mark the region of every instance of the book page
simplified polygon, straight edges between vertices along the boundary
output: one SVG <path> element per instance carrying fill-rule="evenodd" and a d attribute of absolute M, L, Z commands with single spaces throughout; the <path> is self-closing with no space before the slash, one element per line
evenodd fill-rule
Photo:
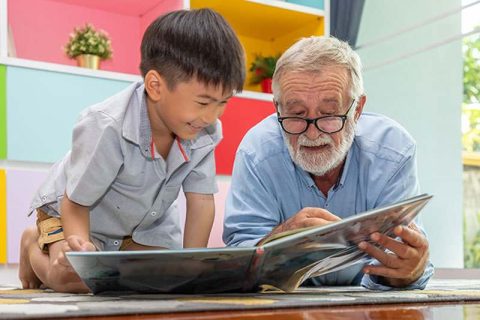
<path fill-rule="evenodd" d="M 367 255 L 357 247 L 361 241 L 370 241 L 370 235 L 375 232 L 393 236 L 393 229 L 399 225 L 408 225 L 417 215 L 430 199 L 431 195 L 421 195 L 392 205 L 357 214 L 345 219 L 320 226 L 294 230 L 271 237 L 264 246 L 265 254 L 258 281 L 258 285 L 263 287 L 267 285 L 287 291 L 292 291 L 308 278 L 343 269 L 360 262 Z"/>

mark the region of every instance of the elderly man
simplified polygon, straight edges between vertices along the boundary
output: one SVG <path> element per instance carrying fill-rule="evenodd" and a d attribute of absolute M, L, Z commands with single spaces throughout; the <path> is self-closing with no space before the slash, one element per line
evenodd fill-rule
<path fill-rule="evenodd" d="M 416 168 L 415 141 L 399 124 L 384 116 L 372 113 L 362 113 L 366 101 L 359 57 L 347 44 L 332 37 L 311 37 L 300 40 L 286 51 L 279 60 L 273 79 L 273 95 L 277 113 L 268 117 L 248 132 L 238 149 L 235 161 L 231 187 L 227 200 L 224 227 L 224 242 L 230 246 L 253 246 L 268 236 L 284 231 L 316 225 L 321 225 L 378 207 L 388 205 L 418 194 L 419 190 Z M 397 226 L 394 230 L 396 239 L 377 233 L 371 235 L 372 243 L 377 243 L 381 249 L 367 242 L 360 243 L 358 247 L 372 257 L 367 265 L 355 265 L 342 270 L 310 279 L 312 285 L 362 285 L 368 288 L 388 290 L 393 287 L 424 288 L 434 269 L 428 259 L 428 242 L 422 230 L 413 223 L 407 227 Z"/>

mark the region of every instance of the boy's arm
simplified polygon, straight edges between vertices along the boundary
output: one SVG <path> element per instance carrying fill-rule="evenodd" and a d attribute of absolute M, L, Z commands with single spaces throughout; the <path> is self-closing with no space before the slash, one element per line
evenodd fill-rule
<path fill-rule="evenodd" d="M 95 246 L 90 241 L 89 207 L 80 205 L 70 200 L 66 194 L 65 194 L 61 203 L 61 218 L 64 236 L 71 250 L 76 251 L 95 251 Z"/>
<path fill-rule="evenodd" d="M 212 194 L 204 194 L 188 192 L 185 193 L 187 210 L 186 215 L 184 238 L 184 248 L 201 247 L 206 247 L 208 243 L 210 232 L 213 224 L 215 212 L 214 198 Z"/>

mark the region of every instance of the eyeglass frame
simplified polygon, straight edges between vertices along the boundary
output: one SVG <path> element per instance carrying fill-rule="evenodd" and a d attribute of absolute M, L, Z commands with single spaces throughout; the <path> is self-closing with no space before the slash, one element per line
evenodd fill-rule
<path fill-rule="evenodd" d="M 298 135 L 302 134 L 307 131 L 312 123 L 319 131 L 327 134 L 331 134 L 339 132 L 344 128 L 346 120 L 347 120 L 353 110 L 357 109 L 353 107 L 357 99 L 353 99 L 352 103 L 344 115 L 331 115 L 323 116 L 315 118 L 290 117 L 280 117 L 280 114 L 277 109 L 277 120 L 280 124 L 282 130 L 289 134 L 294 135 Z M 331 118 L 333 117 L 342 119 L 342 126 L 338 130 L 330 132 L 322 130 L 317 124 L 318 120 L 327 118 Z M 294 119 L 303 120 L 307 122 L 307 124 L 304 130 L 298 133 L 292 133 L 286 130 L 283 125 L 283 121 L 287 119 Z"/>

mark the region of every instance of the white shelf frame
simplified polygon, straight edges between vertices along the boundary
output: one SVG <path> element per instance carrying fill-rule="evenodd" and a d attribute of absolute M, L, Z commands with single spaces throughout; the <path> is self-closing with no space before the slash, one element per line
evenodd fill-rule
<path fill-rule="evenodd" d="M 7 0 L 0 0 L 0 58 L 7 57 L 8 55 L 8 17 L 7 4 Z"/>
<path fill-rule="evenodd" d="M 282 1 L 274 0 L 244 0 L 246 1 L 263 5 L 267 6 L 276 7 L 282 9 L 300 12 L 317 16 L 325 17 L 325 10 L 318 9 L 302 5 Z"/>
<path fill-rule="evenodd" d="M 94 70 L 73 66 L 47 62 L 37 61 L 13 57 L 8 57 L 8 0 L 0 0 L 0 64 L 10 66 L 49 71 L 77 75 L 97 78 L 131 82 L 139 81 L 143 78 L 139 75 L 116 72 L 100 70 Z M 291 10 L 324 17 L 324 24 L 325 35 L 329 35 L 330 31 L 330 18 L 329 16 L 330 0 L 324 0 L 325 10 L 322 10 L 301 5 L 275 0 L 244 0 L 250 2 Z M 273 101 L 273 95 L 259 92 L 249 91 L 244 91 L 236 96 L 242 98 L 254 99 L 264 101 Z M 190 9 L 190 0 L 183 0 L 184 9 Z"/>
<path fill-rule="evenodd" d="M 35 61 L 25 59 L 6 57 L 0 57 L 0 64 L 17 67 L 54 72 L 70 74 L 90 77 L 129 82 L 134 82 L 141 81 L 142 77 L 139 75 L 120 73 L 101 70 L 94 70 L 73 66 L 45 62 Z M 272 101 L 274 95 L 270 94 L 252 91 L 244 91 L 235 96 L 237 97 L 266 101 Z"/>

